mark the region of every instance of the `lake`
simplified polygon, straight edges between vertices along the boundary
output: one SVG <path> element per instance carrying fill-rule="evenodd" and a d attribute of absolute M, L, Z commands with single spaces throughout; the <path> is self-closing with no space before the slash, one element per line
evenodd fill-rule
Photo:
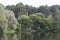
<path fill-rule="evenodd" d="M 60 40 L 60 32 L 54 32 L 56 33 L 50 32 L 20 32 L 20 33 L 8 34 L 4 34 L 0 35 L 0 40 Z"/>

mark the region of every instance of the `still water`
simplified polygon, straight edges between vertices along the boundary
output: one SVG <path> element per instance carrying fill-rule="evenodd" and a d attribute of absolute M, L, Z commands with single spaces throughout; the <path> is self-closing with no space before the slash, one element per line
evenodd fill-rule
<path fill-rule="evenodd" d="M 0 40 L 60 40 L 60 33 L 58 32 L 54 33 L 50 32 L 33 32 L 35 33 L 29 32 L 22 32 L 20 33 L 16 34 L 18 33 L 12 34 L 6 34 L 0 35 Z"/>

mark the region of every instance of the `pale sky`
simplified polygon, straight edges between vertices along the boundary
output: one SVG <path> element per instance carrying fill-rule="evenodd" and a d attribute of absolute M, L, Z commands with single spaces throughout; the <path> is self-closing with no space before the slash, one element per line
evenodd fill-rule
<path fill-rule="evenodd" d="M 23 2 L 21 3 L 31 5 L 37 7 L 43 5 L 48 5 L 49 6 L 58 4 L 59 6 L 60 4 L 60 0 L 0 0 L 0 4 L 1 3 L 6 6 L 7 5 L 14 5 L 20 2 Z"/>

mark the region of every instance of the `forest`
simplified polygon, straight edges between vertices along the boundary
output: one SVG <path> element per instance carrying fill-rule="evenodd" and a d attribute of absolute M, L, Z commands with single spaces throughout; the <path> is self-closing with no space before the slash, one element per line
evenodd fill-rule
<path fill-rule="evenodd" d="M 47 5 L 43 6 L 43 5 L 38 7 L 34 7 L 30 5 L 24 5 L 23 3 L 19 3 L 15 5 L 9 5 L 5 6 L 2 4 L 0 4 L 0 33 L 15 33 L 16 32 L 17 33 L 23 31 L 32 31 L 30 32 L 36 31 L 43 32 L 52 31 L 53 32 L 57 30 L 60 30 L 60 5 L 55 5 L 49 6 Z"/>

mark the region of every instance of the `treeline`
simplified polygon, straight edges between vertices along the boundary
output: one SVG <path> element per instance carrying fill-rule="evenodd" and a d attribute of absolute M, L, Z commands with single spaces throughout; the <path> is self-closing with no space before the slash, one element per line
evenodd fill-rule
<path fill-rule="evenodd" d="M 60 15 L 59 17 L 60 13 L 60 5 L 55 5 L 49 6 L 47 5 L 43 6 L 35 7 L 28 5 L 24 5 L 23 3 L 19 3 L 15 5 L 8 5 L 7 4 L 6 9 L 11 10 L 14 12 L 16 18 L 17 18 L 22 15 L 28 15 L 28 16 L 35 13 L 40 13 L 44 14 L 45 18 L 46 17 L 50 15 L 52 15 L 52 16 L 54 20 L 54 24 L 56 25 L 54 25 L 56 30 L 56 28 L 59 29 L 60 21 L 59 22 L 60 18 L 59 19 Z"/>
<path fill-rule="evenodd" d="M 12 33 L 10 32 L 14 33 L 15 32 L 28 31 L 34 30 L 39 31 L 53 31 L 57 29 L 60 29 L 60 6 L 59 5 L 47 6 L 48 5 L 45 6 L 35 7 L 27 5 L 24 5 L 23 3 L 19 3 L 15 5 L 10 5 L 6 6 L 6 7 L 1 4 L 0 5 L 0 32 Z"/>
<path fill-rule="evenodd" d="M 17 18 L 21 15 L 29 15 L 35 13 L 42 13 L 46 16 L 51 14 L 53 17 L 56 15 L 57 8 L 60 12 L 60 5 L 46 6 L 48 5 L 43 6 L 35 7 L 27 5 L 24 5 L 23 3 L 19 3 L 15 5 L 8 5 L 7 4 L 6 9 L 12 10 L 15 14 L 16 19 Z"/>

